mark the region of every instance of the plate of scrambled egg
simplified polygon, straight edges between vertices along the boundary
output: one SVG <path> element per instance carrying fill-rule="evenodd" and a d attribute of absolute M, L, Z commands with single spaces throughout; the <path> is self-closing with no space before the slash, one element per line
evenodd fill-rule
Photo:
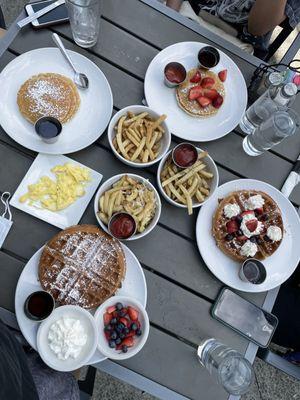
<path fill-rule="evenodd" d="M 47 222 L 62 229 L 78 223 L 102 179 L 101 174 L 67 157 L 60 155 L 55 155 L 39 154 L 34 161 L 11 199 L 10 204 L 15 207 Z"/>

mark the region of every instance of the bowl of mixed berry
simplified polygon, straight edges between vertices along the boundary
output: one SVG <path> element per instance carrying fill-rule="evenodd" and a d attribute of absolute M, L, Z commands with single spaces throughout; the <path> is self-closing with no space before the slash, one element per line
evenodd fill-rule
<path fill-rule="evenodd" d="M 149 321 L 147 313 L 144 307 L 135 299 L 125 296 L 114 296 L 104 302 L 97 310 L 95 314 L 97 328 L 101 331 L 98 337 L 98 350 L 108 358 L 120 360 L 130 358 L 139 352 L 146 342 L 149 332 Z"/>

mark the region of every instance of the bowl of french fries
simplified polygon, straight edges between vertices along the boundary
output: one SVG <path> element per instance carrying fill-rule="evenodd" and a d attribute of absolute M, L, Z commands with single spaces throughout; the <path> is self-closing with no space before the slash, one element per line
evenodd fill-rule
<path fill-rule="evenodd" d="M 159 115 L 148 107 L 139 105 L 133 105 L 125 108 L 116 113 L 110 122 L 108 129 L 108 139 L 112 150 L 118 159 L 130 166 L 139 168 L 148 167 L 160 161 L 167 152 L 170 146 L 171 140 L 171 135 L 166 123 L 167 115 Z"/>
<path fill-rule="evenodd" d="M 195 164 L 188 168 L 181 168 L 176 165 L 175 164 L 172 158 L 172 149 L 167 153 L 160 162 L 157 173 L 157 180 L 159 188 L 163 196 L 170 204 L 183 208 L 187 208 L 190 216 L 193 212 L 193 208 L 199 207 L 207 201 L 213 194 L 218 186 L 219 176 L 217 166 L 207 152 L 197 148 L 198 154 L 198 159 Z"/>
<path fill-rule="evenodd" d="M 132 236 L 124 240 L 136 240 L 150 233 L 157 224 L 161 213 L 161 203 L 159 194 L 153 185 L 146 179 L 138 175 L 129 173 L 127 174 L 119 174 L 112 177 L 102 184 L 95 196 L 94 205 L 94 209 L 97 220 L 103 230 L 110 234 L 108 227 L 109 222 L 115 214 L 124 212 L 133 216 L 136 222 L 136 233 Z"/>

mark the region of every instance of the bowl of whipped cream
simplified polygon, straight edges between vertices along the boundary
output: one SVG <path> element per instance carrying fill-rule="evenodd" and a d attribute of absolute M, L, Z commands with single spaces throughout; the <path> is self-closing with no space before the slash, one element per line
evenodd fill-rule
<path fill-rule="evenodd" d="M 53 369 L 60 371 L 72 371 L 86 365 L 96 350 L 97 344 L 97 332 L 94 317 L 86 310 L 80 307 L 71 305 L 67 305 L 56 308 L 48 318 L 42 322 L 38 330 L 37 337 L 37 348 L 41 358 L 45 363 Z"/>

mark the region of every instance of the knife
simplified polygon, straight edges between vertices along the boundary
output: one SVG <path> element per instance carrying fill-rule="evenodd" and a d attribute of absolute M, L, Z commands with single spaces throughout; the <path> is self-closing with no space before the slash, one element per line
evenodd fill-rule
<path fill-rule="evenodd" d="M 282 193 L 288 198 L 295 187 L 300 181 L 300 155 L 299 155 L 297 160 L 292 169 L 289 175 L 285 181 L 283 186 L 281 190 Z"/>
<path fill-rule="evenodd" d="M 30 23 L 36 19 L 47 13 L 52 10 L 61 5 L 65 3 L 65 0 L 58 0 L 56 1 L 48 6 L 47 6 L 40 10 L 23 19 L 18 22 L 17 25 L 21 28 Z"/>

